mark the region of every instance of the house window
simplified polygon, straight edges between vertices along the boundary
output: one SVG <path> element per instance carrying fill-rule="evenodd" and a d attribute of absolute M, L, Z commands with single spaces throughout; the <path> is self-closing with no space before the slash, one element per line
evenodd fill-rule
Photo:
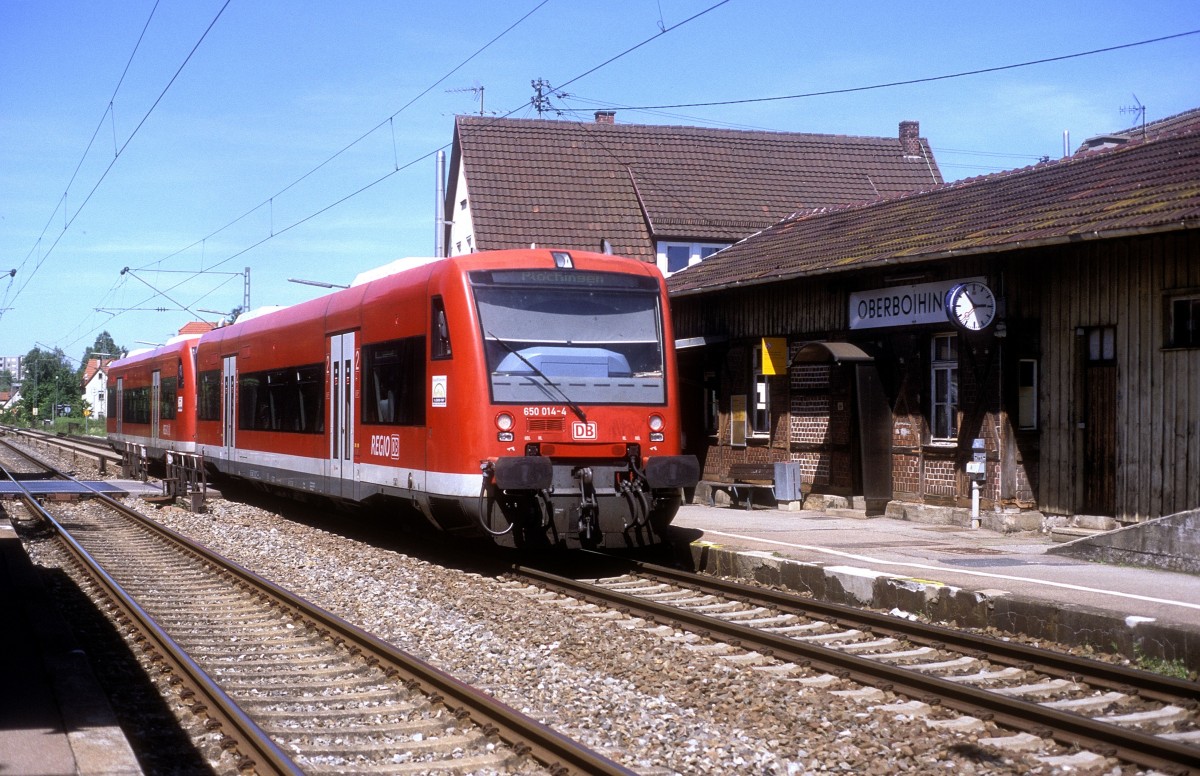
<path fill-rule="evenodd" d="M 1112 362 L 1115 358 L 1115 327 L 1099 327 L 1087 329 L 1087 362 Z"/>
<path fill-rule="evenodd" d="M 667 272 L 672 273 L 680 271 L 688 266 L 691 259 L 690 246 L 684 245 L 670 245 L 666 247 L 667 261 Z"/>
<path fill-rule="evenodd" d="M 657 251 L 657 263 L 660 270 L 665 275 L 669 275 L 696 264 L 728 245 L 726 244 L 673 242 L 663 242 L 658 244 Z"/>
<path fill-rule="evenodd" d="M 1184 297 L 1176 297 L 1168 299 L 1168 319 L 1166 327 L 1168 334 L 1167 346 L 1177 348 L 1200 348 L 1200 295 L 1193 295 Z"/>
<path fill-rule="evenodd" d="M 763 349 L 761 345 L 753 347 L 753 394 L 750 398 L 751 406 L 750 418 L 752 433 L 757 436 L 769 436 L 771 431 L 770 418 L 769 385 L 769 377 L 763 371 Z"/>
<path fill-rule="evenodd" d="M 459 203 L 460 210 L 465 211 L 467 208 L 467 199 L 463 198 Z"/>
<path fill-rule="evenodd" d="M 1038 361 L 1034 359 L 1020 359 L 1018 365 L 1017 427 L 1021 430 L 1033 430 L 1037 428 L 1037 413 Z"/>
<path fill-rule="evenodd" d="M 956 334 L 939 334 L 932 337 L 931 382 L 931 434 L 933 441 L 950 441 L 957 438 L 958 382 L 958 338 Z"/>

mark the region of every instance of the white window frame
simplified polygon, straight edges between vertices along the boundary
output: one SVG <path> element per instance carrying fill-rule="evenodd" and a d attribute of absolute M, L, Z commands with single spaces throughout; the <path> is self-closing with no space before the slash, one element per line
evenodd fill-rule
<path fill-rule="evenodd" d="M 930 409 L 929 428 L 931 440 L 934 444 L 955 442 L 958 437 L 958 397 L 959 391 L 958 368 L 958 335 L 954 333 L 932 335 L 930 342 L 931 346 L 930 379 Z M 944 398 L 939 396 L 939 377 L 945 377 L 946 393 Z M 940 344 L 948 346 L 953 355 L 952 359 L 946 358 Z M 950 433 L 943 435 L 942 430 Z"/>
<path fill-rule="evenodd" d="M 669 276 L 682 269 L 669 270 L 668 251 L 672 248 L 685 248 L 688 252 L 688 267 L 699 263 L 704 259 L 723 248 L 728 247 L 729 243 L 684 242 L 680 241 L 663 241 L 656 244 L 656 261 L 659 269 L 664 276 Z"/>

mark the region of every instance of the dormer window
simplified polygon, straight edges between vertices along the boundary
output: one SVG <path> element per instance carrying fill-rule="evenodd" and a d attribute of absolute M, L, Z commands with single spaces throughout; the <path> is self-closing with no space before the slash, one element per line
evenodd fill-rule
<path fill-rule="evenodd" d="M 728 245 L 724 243 L 659 242 L 657 249 L 657 265 L 665 277 L 700 262 Z"/>

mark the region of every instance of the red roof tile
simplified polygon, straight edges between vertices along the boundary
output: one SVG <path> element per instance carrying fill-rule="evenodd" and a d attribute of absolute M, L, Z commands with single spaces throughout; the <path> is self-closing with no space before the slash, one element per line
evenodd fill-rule
<path fill-rule="evenodd" d="M 199 321 L 194 321 L 186 324 L 179 330 L 178 335 L 195 334 L 203 334 L 216 328 L 216 324 L 211 322 Z"/>
<path fill-rule="evenodd" d="M 932 191 L 863 205 L 795 215 L 672 276 L 668 281 L 672 294 L 682 295 L 735 285 L 746 285 L 894 263 L 943 259 L 965 254 L 1000 251 L 1029 245 L 1062 242 L 1138 232 L 1200 227 L 1200 130 L 1170 134 L 1149 142 L 1134 141 L 1101 154 L 1078 156 L 1025 169 L 948 184 Z"/>
<path fill-rule="evenodd" d="M 597 250 L 606 239 L 616 253 L 653 260 L 655 239 L 726 242 L 739 239 L 803 208 L 843 205 L 909 192 L 941 183 L 942 177 L 926 141 L 918 139 L 920 156 L 904 156 L 900 139 L 663 126 L 461 117 L 457 118 L 451 177 L 454 181 L 460 165 L 465 172 L 473 220 L 475 247 L 480 250 L 539 245 Z"/>

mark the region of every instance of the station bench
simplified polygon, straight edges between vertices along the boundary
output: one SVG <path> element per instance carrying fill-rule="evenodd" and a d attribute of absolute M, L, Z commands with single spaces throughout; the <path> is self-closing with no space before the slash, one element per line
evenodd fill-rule
<path fill-rule="evenodd" d="M 798 468 L 795 464 L 785 463 L 733 463 L 729 467 L 723 480 L 700 480 L 699 484 L 707 486 L 709 506 L 715 506 L 715 493 L 719 491 L 728 493 L 734 504 L 740 503 L 748 510 L 753 508 L 753 496 L 756 491 L 767 491 L 778 501 L 788 501 L 802 499 Z M 781 486 L 788 492 L 781 494 Z"/>

